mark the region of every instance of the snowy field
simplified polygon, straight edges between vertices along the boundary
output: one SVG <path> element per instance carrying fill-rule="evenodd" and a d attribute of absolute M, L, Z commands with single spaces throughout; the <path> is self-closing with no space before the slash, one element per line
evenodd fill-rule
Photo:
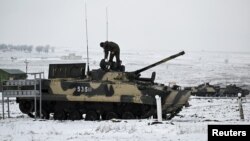
<path fill-rule="evenodd" d="M 110 141 L 123 140 L 142 141 L 140 140 L 149 141 L 155 140 L 174 141 L 182 140 L 189 141 L 207 141 L 207 125 L 212 124 L 246 124 L 250 125 L 250 99 L 244 100 L 243 106 L 245 118 L 245 122 L 240 120 L 238 108 L 238 104 L 236 99 L 197 99 L 193 96 L 189 101 L 191 106 L 184 108 L 174 119 L 167 121 L 163 121 L 163 124 L 151 124 L 155 119 L 131 120 L 123 120 L 119 122 L 107 121 L 83 121 L 85 120 L 77 121 L 67 121 L 41 120 L 39 119 L 35 120 L 23 114 L 19 111 L 18 106 L 13 100 L 10 104 L 11 118 L 0 120 L 0 137 L 1 141 L 7 141 L 11 140 L 22 141 L 33 140 L 37 141 L 72 140 L 77 141 L 88 140 L 92 140 L 96 141 L 101 140 Z"/>
<path fill-rule="evenodd" d="M 180 140 L 191 141 L 203 141 L 207 140 L 207 124 L 250 124 L 250 97 L 243 104 L 245 117 L 245 121 L 241 121 L 239 115 L 238 104 L 236 99 L 199 99 L 192 97 L 189 102 L 191 106 L 183 109 L 176 117 L 169 121 L 165 121 L 161 124 L 149 125 L 154 121 L 153 119 L 135 120 L 123 120 L 119 122 L 105 121 L 62 121 L 32 119 L 20 112 L 17 104 L 13 100 L 10 105 L 11 111 L 11 118 L 0 120 L 0 140 L 21 140 L 25 141 L 30 140 L 45 140 L 49 141 L 60 140 L 105 140 L 109 141 L 124 140 L 128 140 L 132 141 L 143 140 L 147 141 L 158 140 L 176 141 Z M 206 82 L 223 85 L 234 84 L 248 88 L 250 88 L 250 53 L 225 53 L 207 52 L 203 51 L 201 52 L 188 52 L 183 56 L 163 64 L 143 73 L 142 76 L 150 76 L 153 71 L 157 72 L 156 78 L 155 82 L 163 83 L 168 85 L 169 82 L 175 82 L 182 86 L 194 86 Z M 45 79 L 48 75 L 48 65 L 51 63 L 73 63 L 86 62 L 85 53 L 83 52 L 62 50 L 49 54 L 44 54 L 14 53 L 16 52 L 6 53 L 0 52 L 0 68 L 17 68 L 25 71 L 24 59 L 29 60 L 28 72 L 45 72 Z M 144 51 L 132 52 L 123 50 L 121 53 L 121 58 L 126 67 L 126 71 L 134 71 L 178 52 L 168 51 L 162 52 Z M 90 68 L 95 69 L 99 67 L 99 62 L 103 56 L 103 52 L 100 50 L 96 51 L 90 51 Z M 83 60 L 61 60 L 59 56 L 66 55 L 71 52 L 77 55 L 83 55 Z M 9 57 L 17 57 L 17 60 L 12 61 Z M 0 117 L 2 117 L 2 104 L 0 107 Z"/>

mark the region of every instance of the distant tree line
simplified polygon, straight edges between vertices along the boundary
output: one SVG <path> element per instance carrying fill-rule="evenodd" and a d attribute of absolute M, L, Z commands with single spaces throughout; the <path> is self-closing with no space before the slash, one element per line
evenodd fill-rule
<path fill-rule="evenodd" d="M 0 51 L 6 52 L 11 51 L 15 51 L 26 52 L 31 53 L 33 50 L 39 53 L 45 53 L 54 52 L 55 48 L 50 46 L 50 45 L 41 46 L 41 45 L 33 47 L 35 46 L 31 45 L 18 45 L 4 44 L 0 44 Z"/>

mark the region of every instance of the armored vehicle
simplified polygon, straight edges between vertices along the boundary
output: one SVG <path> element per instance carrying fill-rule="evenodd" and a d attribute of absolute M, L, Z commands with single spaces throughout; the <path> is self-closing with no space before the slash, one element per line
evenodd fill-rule
<path fill-rule="evenodd" d="M 220 92 L 221 96 L 228 96 L 237 97 L 239 92 L 240 93 L 241 93 L 243 97 L 244 97 L 249 94 L 249 90 L 245 89 L 243 89 L 239 87 L 234 84 L 230 84 L 223 88 L 221 88 Z"/>
<path fill-rule="evenodd" d="M 126 119 L 132 119 L 147 118 L 156 114 L 156 103 L 155 96 L 157 95 L 161 97 L 162 112 L 165 117 L 169 119 L 176 115 L 188 101 L 191 92 L 187 90 L 183 90 L 179 87 L 170 87 L 154 82 L 156 74 L 154 71 L 149 79 L 140 77 L 140 73 L 184 54 L 184 51 L 166 58 L 160 61 L 138 70 L 131 72 L 125 72 L 125 66 L 105 62 L 101 61 L 99 69 L 88 71 L 85 76 L 86 63 L 74 64 L 50 64 L 49 69 L 49 75 L 48 79 L 42 79 L 41 89 L 42 93 L 42 117 L 48 119 L 53 116 L 54 120 L 63 120 L 67 119 L 74 120 L 85 118 L 85 120 L 108 120 L 113 118 Z M 17 98 L 21 112 L 33 116 L 34 112 L 33 99 L 25 98 Z M 26 86 L 20 86 L 16 89 L 23 90 L 28 89 Z"/>
<path fill-rule="evenodd" d="M 202 84 L 196 87 L 191 88 L 192 94 L 192 95 L 199 96 L 219 96 L 220 88 L 220 86 L 218 86 L 212 85 L 208 83 L 203 83 L 205 84 Z"/>
<path fill-rule="evenodd" d="M 223 97 L 227 96 L 232 97 L 237 97 L 239 92 L 240 93 L 241 93 L 243 97 L 249 94 L 249 90 L 238 87 L 234 84 L 227 85 L 226 87 L 221 87 L 217 85 L 212 85 L 208 83 L 204 83 L 206 84 L 202 84 L 196 87 L 189 87 L 185 89 L 187 90 L 191 90 L 191 95 L 200 96 L 210 96 Z"/>

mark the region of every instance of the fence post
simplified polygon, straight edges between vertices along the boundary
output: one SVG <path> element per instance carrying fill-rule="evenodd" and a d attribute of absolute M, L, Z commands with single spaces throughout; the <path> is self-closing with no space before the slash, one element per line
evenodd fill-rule
<path fill-rule="evenodd" d="M 4 116 L 4 95 L 2 91 L 2 119 L 6 118 Z"/>
<path fill-rule="evenodd" d="M 39 92 L 40 96 L 39 94 L 40 98 L 40 118 L 42 118 L 42 91 L 40 90 L 42 90 L 41 86 L 42 88 L 41 81 L 42 77 L 41 79 L 41 73 L 39 73 Z"/>
<path fill-rule="evenodd" d="M 7 102 L 8 114 L 8 118 L 10 118 L 10 110 L 9 101 L 9 97 L 7 97 Z"/>
<path fill-rule="evenodd" d="M 161 101 L 161 97 L 157 95 L 155 96 L 156 100 L 157 112 L 157 114 L 158 122 L 162 122 L 162 112 Z"/>
<path fill-rule="evenodd" d="M 240 119 L 244 121 L 244 116 L 242 102 L 242 97 L 241 93 L 238 93 L 238 97 L 239 109 L 240 115 Z"/>

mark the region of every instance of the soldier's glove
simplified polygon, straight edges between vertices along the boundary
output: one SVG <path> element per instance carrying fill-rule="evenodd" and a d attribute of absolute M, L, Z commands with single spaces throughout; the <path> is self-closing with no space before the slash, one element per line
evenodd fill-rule
<path fill-rule="evenodd" d="M 105 62 L 108 62 L 108 59 L 105 59 Z"/>

